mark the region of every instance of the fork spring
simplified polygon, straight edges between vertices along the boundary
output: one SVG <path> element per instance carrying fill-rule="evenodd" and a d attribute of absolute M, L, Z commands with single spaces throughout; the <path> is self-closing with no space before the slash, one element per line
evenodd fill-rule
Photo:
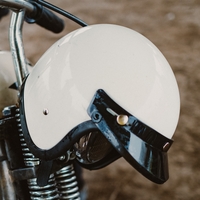
<path fill-rule="evenodd" d="M 55 177 L 57 185 L 59 195 L 59 199 L 81 200 L 80 197 L 80 195 L 75 173 L 74 168 L 72 164 L 70 164 L 64 167 L 60 170 L 55 173 Z"/>
<path fill-rule="evenodd" d="M 37 180 L 36 178 L 30 179 L 27 180 L 27 182 L 29 190 L 30 198 L 34 200 L 45 200 L 43 199 L 49 200 L 58 199 L 58 196 L 56 184 L 54 176 L 54 174 L 51 174 L 49 180 L 48 185 L 41 187 L 37 185 Z M 25 141 L 22 131 L 20 119 L 19 109 L 16 110 L 16 115 L 15 115 L 18 126 L 18 130 L 20 138 L 21 145 L 24 159 L 25 166 L 29 167 L 33 167 L 39 165 L 40 163 L 40 162 L 39 158 L 36 158 L 30 151 Z"/>

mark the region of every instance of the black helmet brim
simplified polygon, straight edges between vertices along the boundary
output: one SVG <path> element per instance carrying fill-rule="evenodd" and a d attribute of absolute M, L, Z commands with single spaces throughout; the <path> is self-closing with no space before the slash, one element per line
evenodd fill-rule
<path fill-rule="evenodd" d="M 115 102 L 101 89 L 96 92 L 96 93 L 88 109 L 88 113 L 93 121 L 101 132 L 113 146 L 119 154 L 123 157 L 137 170 L 147 178 L 152 181 L 156 183 L 161 184 L 168 180 L 169 176 L 168 171 L 168 164 L 167 151 L 171 145 L 173 141 L 159 133 L 136 118 L 129 113 L 121 107 Z M 128 117 L 128 120 L 126 124 L 122 125 L 119 124 L 116 119 L 118 114 L 122 114 Z"/>

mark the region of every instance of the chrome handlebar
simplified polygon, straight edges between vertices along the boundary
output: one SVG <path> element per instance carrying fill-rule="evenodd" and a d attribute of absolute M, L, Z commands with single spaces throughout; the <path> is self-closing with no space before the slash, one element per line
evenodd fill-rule
<path fill-rule="evenodd" d="M 22 39 L 22 28 L 24 19 L 24 15 L 25 11 L 29 12 L 33 12 L 34 6 L 30 3 L 24 0 L 0 0 L 0 7 L 4 7 L 9 9 L 13 11 L 11 18 L 9 30 L 9 39 L 10 47 L 12 55 L 15 71 L 18 87 L 19 89 L 24 79 L 28 74 L 28 71 L 25 54 L 24 53 L 24 49 Z"/>
<path fill-rule="evenodd" d="M 32 12 L 34 10 L 34 6 L 29 2 L 24 0 L 0 0 L 0 7 L 5 7 L 15 11 L 24 10 L 24 9 L 28 12 Z"/>

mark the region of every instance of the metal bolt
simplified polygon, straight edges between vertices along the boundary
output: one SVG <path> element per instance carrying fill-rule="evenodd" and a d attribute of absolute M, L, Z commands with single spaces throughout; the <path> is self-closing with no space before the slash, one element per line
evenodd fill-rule
<path fill-rule="evenodd" d="M 117 122 L 118 124 L 124 126 L 122 125 L 126 125 L 129 119 L 127 115 L 118 115 L 117 118 Z"/>
<path fill-rule="evenodd" d="M 14 106 L 5 107 L 2 112 L 3 116 L 6 117 L 7 117 L 14 114 L 16 110 L 16 106 L 12 105 Z"/>
<path fill-rule="evenodd" d="M 2 113 L 4 117 L 9 116 L 11 115 L 11 111 L 10 107 L 7 107 L 3 109 Z"/>
<path fill-rule="evenodd" d="M 111 114 L 113 114 L 111 115 L 118 117 L 116 119 L 118 124 L 124 126 L 122 125 L 126 125 L 128 123 L 129 117 L 126 115 L 118 115 L 116 112 L 109 108 L 105 109 Z"/>
<path fill-rule="evenodd" d="M 168 150 L 170 147 L 170 143 L 168 141 L 163 147 L 164 152 L 165 151 L 169 151 Z"/>
<path fill-rule="evenodd" d="M 49 110 L 45 108 L 43 111 L 44 116 L 45 115 L 48 115 L 49 114 Z"/>
<path fill-rule="evenodd" d="M 92 118 L 93 122 L 97 123 L 101 121 L 102 116 L 100 114 L 100 112 L 99 114 L 96 110 L 92 115 Z"/>
<path fill-rule="evenodd" d="M 66 157 L 64 156 L 66 155 L 63 155 L 59 157 L 60 162 L 61 161 L 64 161 Z"/>

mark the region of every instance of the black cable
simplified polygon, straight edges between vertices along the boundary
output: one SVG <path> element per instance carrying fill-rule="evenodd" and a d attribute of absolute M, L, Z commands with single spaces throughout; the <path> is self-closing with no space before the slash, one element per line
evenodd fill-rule
<path fill-rule="evenodd" d="M 36 0 L 37 3 L 45 7 L 58 13 L 66 17 L 75 22 L 83 27 L 84 27 L 88 25 L 83 21 L 77 17 L 66 11 L 52 4 L 51 4 L 48 2 L 41 0 Z"/>

